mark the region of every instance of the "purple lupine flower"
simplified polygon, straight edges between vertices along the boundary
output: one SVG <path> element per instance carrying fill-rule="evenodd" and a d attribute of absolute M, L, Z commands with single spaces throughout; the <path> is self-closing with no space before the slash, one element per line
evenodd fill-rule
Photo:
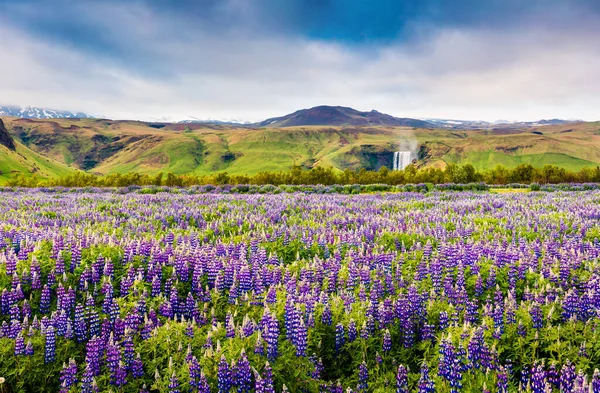
<path fill-rule="evenodd" d="M 273 376 L 271 367 L 268 361 L 267 361 L 265 365 L 264 374 L 263 372 L 262 381 L 262 391 L 265 393 L 275 393 L 275 390 L 273 384 Z"/>
<path fill-rule="evenodd" d="M 81 379 L 81 385 L 80 392 L 83 393 L 92 393 L 98 391 L 94 389 L 94 387 L 95 382 L 93 372 L 89 364 L 87 364 L 85 370 Z"/>
<path fill-rule="evenodd" d="M 264 327 L 264 340 L 267 346 L 267 356 L 272 362 L 276 359 L 278 355 L 278 347 L 279 329 L 279 325 L 276 317 L 274 314 L 270 314 L 270 316 L 267 321 Z"/>
<path fill-rule="evenodd" d="M 264 355 L 264 342 L 262 338 L 261 331 L 258 331 L 254 348 L 254 353 L 257 354 Z"/>
<path fill-rule="evenodd" d="M 75 336 L 78 342 L 83 343 L 87 338 L 87 325 L 85 319 L 83 306 L 81 304 L 77 304 L 75 308 L 75 316 L 74 314 L 75 320 L 74 324 L 75 332 Z"/>
<path fill-rule="evenodd" d="M 284 311 L 284 326 L 286 331 L 286 335 L 289 340 L 294 344 L 296 339 L 296 334 L 295 334 L 298 321 L 298 314 L 293 300 L 290 296 L 285 304 Z"/>
<path fill-rule="evenodd" d="M 370 337 L 369 330 L 368 330 L 366 322 L 363 322 L 363 324 L 360 331 L 360 336 L 361 338 L 366 340 L 367 339 Z"/>
<path fill-rule="evenodd" d="M 592 393 L 600 393 L 600 371 L 596 368 L 594 371 L 592 378 L 591 385 L 591 389 Z"/>
<path fill-rule="evenodd" d="M 60 373 L 60 377 L 61 387 L 68 391 L 70 387 L 75 385 L 77 382 L 77 365 L 74 359 L 70 358 L 68 364 L 63 364 L 63 368 Z"/>
<path fill-rule="evenodd" d="M 533 367 L 532 370 L 530 382 L 530 386 L 533 393 L 545 393 L 547 388 L 546 374 L 543 366 L 539 364 Z"/>
<path fill-rule="evenodd" d="M 396 375 L 396 393 L 407 393 L 409 392 L 408 387 L 408 374 L 407 369 L 404 365 L 399 365 L 398 368 Z"/>
<path fill-rule="evenodd" d="M 563 366 L 561 370 L 560 381 L 560 388 L 561 392 L 571 392 L 573 389 L 576 376 L 575 371 L 575 366 L 571 364 L 570 360 L 567 359 L 566 363 Z"/>
<path fill-rule="evenodd" d="M 196 384 L 197 388 L 197 393 L 211 393 L 211 389 L 207 379 L 204 373 L 200 371 L 200 375 L 198 379 Z"/>
<path fill-rule="evenodd" d="M 25 356 L 32 356 L 34 353 L 34 351 L 32 343 L 30 339 L 29 339 L 26 345 L 24 353 Z"/>
<path fill-rule="evenodd" d="M 199 382 L 200 376 L 202 371 L 199 363 L 196 357 L 192 355 L 188 363 L 190 382 L 189 380 L 190 388 L 190 392 L 199 391 Z"/>
<path fill-rule="evenodd" d="M 296 356 L 306 356 L 306 351 L 308 343 L 308 334 L 306 325 L 304 323 L 303 319 L 299 319 L 298 325 L 296 329 Z"/>
<path fill-rule="evenodd" d="M 534 329 L 541 329 L 543 326 L 543 318 L 541 309 L 540 305 L 536 302 L 534 302 L 531 307 L 530 310 L 530 314 L 531 316 Z"/>
<path fill-rule="evenodd" d="M 508 393 L 508 380 L 509 382 L 508 374 L 505 368 L 503 367 L 502 366 L 497 375 L 497 385 L 496 383 L 497 391 L 499 393 Z"/>
<path fill-rule="evenodd" d="M 112 336 L 111 337 L 106 348 L 106 365 L 110 372 L 110 383 L 116 386 L 123 386 L 125 383 L 123 374 L 125 370 L 121 370 L 123 366 L 120 346 L 114 342 Z"/>
<path fill-rule="evenodd" d="M 145 319 L 144 324 L 140 333 L 141 338 L 144 340 L 150 339 L 152 331 L 154 328 L 152 321 L 145 316 Z"/>
<path fill-rule="evenodd" d="M 523 337 L 524 337 L 527 335 L 527 331 L 525 326 L 523 324 L 521 320 L 520 319 L 517 328 L 517 334 Z"/>
<path fill-rule="evenodd" d="M 435 386 L 433 381 L 429 375 L 429 370 L 427 364 L 423 363 L 421 367 L 420 374 L 420 378 L 418 384 L 418 393 L 435 393 Z"/>
<path fill-rule="evenodd" d="M 439 328 L 440 330 L 444 330 L 448 327 L 449 323 L 449 320 L 447 312 L 443 311 L 441 311 L 439 315 Z"/>
<path fill-rule="evenodd" d="M 233 317 L 230 312 L 226 317 L 226 337 L 229 338 L 234 338 L 235 336 L 235 331 L 236 331 L 234 322 Z"/>
<path fill-rule="evenodd" d="M 253 320 L 247 315 L 245 315 L 245 316 L 242 323 L 242 337 L 248 337 L 252 335 L 254 333 L 255 329 L 255 324 Z"/>
<path fill-rule="evenodd" d="M 313 379 L 320 379 L 322 373 L 324 369 L 323 364 L 320 358 L 317 358 L 315 354 L 314 354 L 309 357 L 310 362 L 312 363 L 314 367 L 314 371 L 310 374 Z"/>
<path fill-rule="evenodd" d="M 170 381 L 168 386 L 169 390 L 169 393 L 180 393 L 180 386 L 179 381 L 174 371 L 173 370 L 172 376 L 171 374 Z"/>
<path fill-rule="evenodd" d="M 243 348 L 241 354 L 237 362 L 237 364 L 233 373 L 234 375 L 234 384 L 237 388 L 237 393 L 250 393 L 252 389 L 253 384 L 251 367 L 246 354 Z"/>
<path fill-rule="evenodd" d="M 479 327 L 475 331 L 468 344 L 468 359 L 472 367 L 485 369 L 493 367 L 490 350 L 484 340 L 484 335 L 483 328 Z"/>
<path fill-rule="evenodd" d="M 552 385 L 551 388 L 559 388 L 560 383 L 560 379 L 559 374 L 556 368 L 556 365 L 553 361 L 546 372 L 546 378 L 548 382 Z"/>
<path fill-rule="evenodd" d="M 133 339 L 131 334 L 126 334 L 124 339 L 122 343 L 123 347 L 123 358 L 125 366 L 127 370 L 131 371 L 134 360 L 135 355 Z"/>
<path fill-rule="evenodd" d="M 151 291 L 151 295 L 152 297 L 156 297 L 160 295 L 161 291 L 161 282 L 159 277 L 157 276 L 159 275 L 155 275 L 152 280 Z"/>
<path fill-rule="evenodd" d="M 462 378 L 460 360 L 456 350 L 449 337 L 441 340 L 439 355 L 440 353 L 438 375 L 449 382 L 451 393 L 457 392 L 463 387 L 461 382 Z"/>
<path fill-rule="evenodd" d="M 345 339 L 345 335 L 344 326 L 340 323 L 339 322 L 336 326 L 335 345 L 335 351 L 338 353 L 344 344 Z"/>
<path fill-rule="evenodd" d="M 355 341 L 358 336 L 357 328 L 354 319 L 351 319 L 348 326 L 348 341 L 351 342 Z"/>
<path fill-rule="evenodd" d="M 332 323 L 332 317 L 331 310 L 329 306 L 330 305 L 326 305 L 323 311 L 322 316 L 322 323 L 325 325 L 331 325 Z"/>
<path fill-rule="evenodd" d="M 359 369 L 359 377 L 358 381 L 357 390 L 361 392 L 367 392 L 368 390 L 368 382 L 369 374 L 367 366 L 365 362 L 364 361 L 360 364 Z"/>
<path fill-rule="evenodd" d="M 17 356 L 25 355 L 25 347 L 24 338 L 21 332 L 19 332 L 15 340 L 15 346 L 14 355 Z"/>
<path fill-rule="evenodd" d="M 143 364 L 139 353 L 137 353 L 137 355 L 131 366 L 131 373 L 134 378 L 141 378 L 144 374 L 143 368 Z"/>
<path fill-rule="evenodd" d="M 45 335 L 45 363 L 50 363 L 55 360 L 56 352 L 56 337 L 54 327 L 50 325 L 46 328 Z"/>
<path fill-rule="evenodd" d="M 42 314 L 48 314 L 50 310 L 50 305 L 51 295 L 50 290 L 47 284 L 46 283 L 42 289 L 39 308 L 39 312 Z"/>
<path fill-rule="evenodd" d="M 100 361 L 102 350 L 102 346 L 101 339 L 97 337 L 93 337 L 86 345 L 86 364 L 89 368 L 92 377 L 96 376 L 100 374 Z M 91 385 L 91 380 L 89 382 Z"/>
<path fill-rule="evenodd" d="M 571 288 L 567 292 L 563 300 L 562 305 L 562 315 L 564 322 L 572 318 L 577 316 L 579 311 L 579 297 L 576 291 Z"/>
<path fill-rule="evenodd" d="M 193 323 L 188 323 L 185 330 L 185 335 L 188 337 L 193 338 L 194 336 L 194 326 L 191 324 Z"/>
<path fill-rule="evenodd" d="M 589 387 L 587 381 L 587 377 L 584 373 L 583 370 L 580 369 L 575 380 L 574 387 L 574 392 L 577 393 L 588 393 L 589 389 Z"/>
<path fill-rule="evenodd" d="M 530 380 L 530 371 L 529 367 L 524 366 L 521 371 L 521 375 L 520 384 L 525 387 L 529 386 Z"/>
<path fill-rule="evenodd" d="M 258 373 L 259 372 L 256 372 L 255 381 L 255 393 L 264 393 L 264 382 Z"/>
<path fill-rule="evenodd" d="M 217 376 L 218 384 L 218 393 L 229 393 L 231 389 L 232 385 L 232 380 L 231 371 L 226 359 L 223 354 L 220 361 L 218 365 L 218 372 Z"/>
<path fill-rule="evenodd" d="M 271 286 L 268 291 L 266 296 L 265 301 L 270 304 L 274 304 L 277 300 L 277 294 L 275 286 Z"/>
<path fill-rule="evenodd" d="M 391 350 L 392 346 L 391 333 L 390 335 L 389 329 L 386 329 L 384 333 L 382 348 L 384 352 L 388 352 Z"/>
<path fill-rule="evenodd" d="M 113 377 L 115 378 L 111 381 L 115 386 L 119 387 L 124 386 L 127 382 L 126 378 L 127 374 L 127 371 L 122 361 L 120 361 L 114 372 Z"/>
<path fill-rule="evenodd" d="M 422 328 L 421 331 L 421 340 L 425 341 L 426 340 L 432 340 L 434 337 L 434 331 L 435 327 L 433 324 L 425 323 L 424 323 Z"/>
<path fill-rule="evenodd" d="M 31 306 L 27 300 L 25 300 L 24 299 L 23 304 L 21 311 L 21 315 L 24 317 L 31 318 L 32 316 Z"/>

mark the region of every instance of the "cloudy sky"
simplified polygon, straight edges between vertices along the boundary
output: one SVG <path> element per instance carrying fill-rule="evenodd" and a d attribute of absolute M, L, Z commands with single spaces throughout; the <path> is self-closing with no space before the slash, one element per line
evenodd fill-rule
<path fill-rule="evenodd" d="M 341 105 L 363 110 L 376 109 L 396 116 L 499 120 L 529 120 L 558 117 L 600 121 L 600 0 L 149 0 L 0 0 L 0 104 L 28 105 L 84 112 L 113 118 L 178 120 L 186 118 L 259 120 L 318 105 Z"/>

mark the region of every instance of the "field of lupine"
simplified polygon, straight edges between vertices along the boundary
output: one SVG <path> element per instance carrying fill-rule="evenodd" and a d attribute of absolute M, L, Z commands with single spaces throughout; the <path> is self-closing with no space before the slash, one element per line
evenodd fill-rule
<path fill-rule="evenodd" d="M 399 193 L 355 195 L 259 194 L 144 194 L 44 192 L 36 189 L 0 193 L 0 376 L 0 392 L 282 392 L 600 392 L 600 318 L 600 191 L 503 194 L 464 192 Z"/>

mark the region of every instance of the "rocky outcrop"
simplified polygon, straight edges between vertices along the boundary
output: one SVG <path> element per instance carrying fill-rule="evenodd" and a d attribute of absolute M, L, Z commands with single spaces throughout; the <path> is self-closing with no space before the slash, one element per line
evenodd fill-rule
<path fill-rule="evenodd" d="M 11 150 L 15 151 L 16 150 L 16 146 L 13 139 L 6 128 L 1 118 L 0 120 L 0 145 L 2 145 L 6 147 Z"/>

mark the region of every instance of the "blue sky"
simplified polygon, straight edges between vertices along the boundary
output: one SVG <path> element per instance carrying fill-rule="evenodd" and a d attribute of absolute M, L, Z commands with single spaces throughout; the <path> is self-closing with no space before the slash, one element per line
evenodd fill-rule
<path fill-rule="evenodd" d="M 159 119 L 205 118 L 258 120 L 321 104 L 350 106 L 363 110 L 377 109 L 397 116 L 521 120 L 555 117 L 600 120 L 600 25 L 600 2 L 593 0 L 424 0 L 418 1 L 386 0 L 177 0 L 98 1 L 84 0 L 0 0 L 0 49 L 3 54 L 0 64 L 0 103 L 39 106 L 82 111 L 114 118 Z"/>

